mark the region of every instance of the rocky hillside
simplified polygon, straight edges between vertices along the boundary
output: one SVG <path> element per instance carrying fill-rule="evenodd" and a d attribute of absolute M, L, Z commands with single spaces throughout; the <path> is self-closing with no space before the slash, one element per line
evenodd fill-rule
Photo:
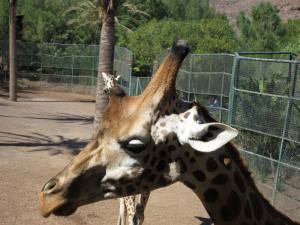
<path fill-rule="evenodd" d="M 255 5 L 261 2 L 263 2 L 263 0 L 210 0 L 210 4 L 219 12 L 225 13 L 232 22 L 233 22 L 235 18 L 238 14 L 241 11 L 245 11 L 248 15 L 251 11 L 251 8 Z M 283 20 L 294 19 L 300 19 L 300 0 L 269 0 L 270 3 L 274 5 L 278 9 L 279 13 Z"/>

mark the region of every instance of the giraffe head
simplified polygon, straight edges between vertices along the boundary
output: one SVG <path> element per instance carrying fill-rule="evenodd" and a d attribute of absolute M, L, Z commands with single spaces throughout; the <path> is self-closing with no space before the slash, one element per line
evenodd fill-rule
<path fill-rule="evenodd" d="M 178 41 L 173 46 L 170 52 L 166 57 L 148 86 L 140 96 L 127 96 L 123 90 L 118 87 L 114 87 L 111 92 L 110 101 L 104 113 L 101 125 L 98 133 L 88 145 L 58 174 L 47 182 L 39 195 L 42 215 L 46 217 L 52 213 L 56 215 L 71 215 L 79 206 L 106 199 L 122 197 L 148 191 L 171 184 L 182 179 L 188 169 L 183 159 L 186 153 L 212 152 L 223 146 L 237 135 L 236 130 L 223 124 L 210 121 L 202 114 L 203 108 L 192 103 L 185 103 L 178 100 L 175 87 L 176 77 L 179 67 L 189 51 L 189 46 L 183 41 Z"/>

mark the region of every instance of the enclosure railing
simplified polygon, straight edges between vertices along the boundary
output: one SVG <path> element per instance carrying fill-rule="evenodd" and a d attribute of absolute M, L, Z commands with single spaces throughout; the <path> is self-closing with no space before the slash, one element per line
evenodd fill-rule
<path fill-rule="evenodd" d="M 69 88 L 73 91 L 88 93 L 94 93 L 95 89 L 99 58 L 99 46 L 97 45 L 60 44 L 52 43 L 45 43 L 40 44 L 17 41 L 17 69 L 19 78 L 25 78 L 33 81 L 29 84 L 40 87 L 66 90 L 64 89 Z M 130 93 L 131 88 L 130 86 L 132 57 L 132 53 L 127 49 L 123 47 L 115 46 L 114 70 L 115 69 L 114 73 L 121 75 L 120 84 Z M 7 64 L 7 48 L 4 48 L 0 54 L 3 62 Z M 7 72 L 5 75 L 3 70 L 1 76 L 7 79 Z M 7 42 L 2 41 L 0 44 L 7 47 Z"/>
<path fill-rule="evenodd" d="M 195 100 L 200 102 L 209 109 L 210 113 L 218 120 L 224 122 L 228 122 L 228 107 L 229 93 L 232 74 L 232 70 L 234 59 L 234 55 L 230 54 L 189 54 L 186 58 L 178 73 L 176 87 L 177 91 L 181 98 L 187 101 L 191 101 Z M 153 70 L 155 71 L 158 67 L 164 56 L 168 51 L 168 49 L 157 56 L 155 61 Z"/>
<path fill-rule="evenodd" d="M 240 54 L 236 54 L 233 69 L 233 77 L 230 90 L 229 117 L 229 124 L 239 129 L 240 134 L 237 139 L 237 143 L 248 164 L 255 175 L 256 181 L 266 196 L 270 198 L 275 205 L 283 210 L 289 209 L 289 213 L 294 217 L 299 218 L 297 212 L 300 206 L 300 185 L 299 183 L 300 173 L 300 98 L 299 61 L 291 60 L 272 59 L 245 57 L 245 53 Z M 292 59 L 291 54 L 287 53 L 288 59 Z M 246 53 L 252 57 L 255 53 Z"/>
<path fill-rule="evenodd" d="M 177 90 L 182 98 L 189 101 L 195 100 L 206 106 L 214 117 L 220 121 L 225 122 L 237 128 L 240 133 L 236 141 L 237 145 L 249 166 L 260 189 L 273 204 L 294 218 L 300 219 L 297 212 L 300 206 L 300 97 L 299 61 L 295 61 L 296 55 L 289 52 L 242 52 L 234 55 L 226 54 L 211 54 L 189 55 L 184 62 L 179 72 L 177 80 Z M 154 71 L 158 66 L 167 51 L 159 55 L 154 64 Z"/>

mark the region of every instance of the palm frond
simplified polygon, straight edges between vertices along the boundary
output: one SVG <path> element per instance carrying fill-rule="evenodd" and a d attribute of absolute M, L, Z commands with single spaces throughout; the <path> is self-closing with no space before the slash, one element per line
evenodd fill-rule
<path fill-rule="evenodd" d="M 138 9 L 138 7 L 130 3 L 125 0 L 121 1 L 122 0 L 109 0 L 105 10 L 101 4 L 101 0 L 85 0 L 79 2 L 76 6 L 71 7 L 64 12 L 64 14 L 69 14 L 74 13 L 77 18 L 72 18 L 67 21 L 67 24 L 70 25 L 78 24 L 80 26 L 99 26 L 101 23 L 101 19 L 104 11 L 111 9 L 117 5 L 121 3 L 121 7 L 125 8 L 129 14 L 134 15 L 141 15 L 149 17 L 151 16 L 147 13 Z M 133 30 L 123 25 L 121 19 L 124 17 L 120 16 L 115 18 L 116 25 L 117 25 L 123 28 L 128 32 L 130 32 Z"/>
<path fill-rule="evenodd" d="M 126 2 L 125 2 L 121 5 L 126 8 L 127 8 L 128 12 L 134 14 L 144 15 L 145 16 L 150 17 L 150 15 L 146 12 L 138 9 L 136 5 Z"/>
<path fill-rule="evenodd" d="M 120 23 L 119 19 L 116 17 L 115 16 L 115 21 L 116 25 L 117 25 L 121 27 L 127 32 L 131 32 L 133 31 L 129 28 Z"/>

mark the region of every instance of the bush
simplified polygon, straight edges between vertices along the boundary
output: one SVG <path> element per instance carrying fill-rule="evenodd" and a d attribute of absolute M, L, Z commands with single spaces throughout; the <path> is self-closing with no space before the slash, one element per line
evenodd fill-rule
<path fill-rule="evenodd" d="M 298 20 L 289 20 L 287 24 L 286 23 L 287 33 L 286 37 L 283 41 L 281 45 L 281 49 L 284 51 L 289 51 L 298 54 L 298 58 L 300 55 L 300 19 L 296 19 Z"/>
<path fill-rule="evenodd" d="M 172 45 L 173 41 L 177 39 L 186 39 L 192 47 L 193 53 L 216 53 L 233 52 L 237 47 L 235 34 L 233 30 L 226 19 L 218 17 L 211 19 L 206 19 L 198 21 L 181 21 L 167 20 L 159 21 L 153 20 L 143 26 L 139 27 L 136 31 L 131 33 L 127 36 L 128 40 L 127 47 L 132 50 L 135 56 L 135 62 L 139 68 L 144 67 L 152 67 L 153 59 L 161 52 Z"/>
<path fill-rule="evenodd" d="M 251 18 L 246 17 L 246 16 L 242 11 L 237 18 L 237 25 L 241 32 L 241 48 L 245 51 L 275 51 L 279 49 L 279 44 L 281 39 L 285 36 L 287 31 L 278 14 L 276 8 L 271 5 L 272 4 L 267 2 L 263 2 L 252 8 L 251 14 Z"/>

